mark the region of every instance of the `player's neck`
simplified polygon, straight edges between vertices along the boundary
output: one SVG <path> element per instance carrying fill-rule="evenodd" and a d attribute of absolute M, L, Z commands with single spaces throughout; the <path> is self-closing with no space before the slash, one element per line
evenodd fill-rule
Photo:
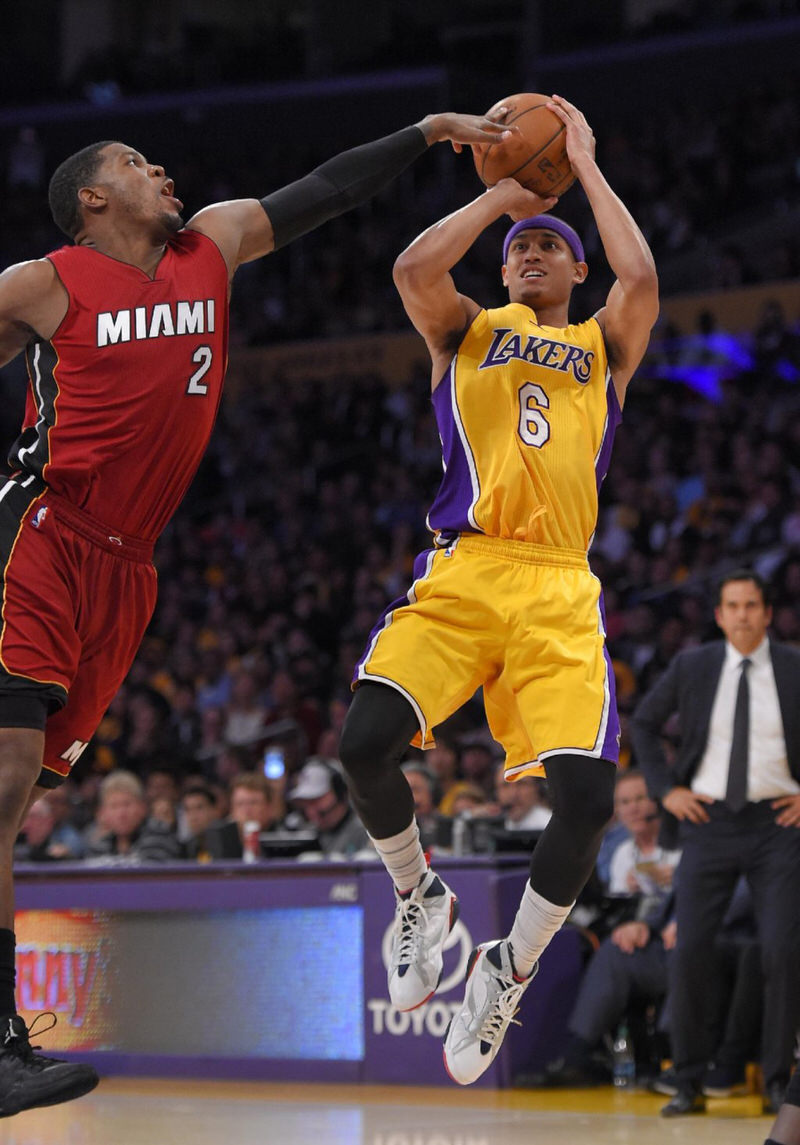
<path fill-rule="evenodd" d="M 153 277 L 164 254 L 166 246 L 163 236 L 159 236 L 160 242 L 140 233 L 132 237 L 120 231 L 106 231 L 87 234 L 79 240 L 80 245 L 87 246 L 109 257 L 137 268 L 149 277 Z"/>
<path fill-rule="evenodd" d="M 531 309 L 536 314 L 536 324 L 558 328 L 565 328 L 569 323 L 569 308 L 567 302 L 561 302 L 549 303 L 545 301 L 538 302 L 533 298 L 514 297 L 510 301 L 524 305 Z"/>
<path fill-rule="evenodd" d="M 568 313 L 568 307 L 564 304 L 557 304 L 552 306 L 544 305 L 536 306 L 532 307 L 536 315 L 536 320 L 539 325 L 557 328 L 564 328 L 569 324 Z"/>

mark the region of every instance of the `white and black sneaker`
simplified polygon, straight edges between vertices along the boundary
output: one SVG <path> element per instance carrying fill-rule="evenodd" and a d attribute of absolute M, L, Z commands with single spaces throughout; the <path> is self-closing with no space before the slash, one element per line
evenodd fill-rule
<path fill-rule="evenodd" d="M 26 1109 L 57 1104 L 80 1097 L 93 1090 L 100 1080 L 93 1067 L 46 1057 L 36 1052 L 39 1047 L 31 1047 L 28 1029 L 22 1017 L 15 1015 L 0 1020 L 0 1117 L 10 1116 Z"/>
<path fill-rule="evenodd" d="M 538 971 L 538 962 L 527 978 L 521 979 L 515 973 L 510 944 L 505 939 L 479 945 L 470 955 L 464 1003 L 451 1021 L 444 1038 L 444 1065 L 450 1077 L 459 1084 L 468 1085 L 477 1080 L 493 1062 L 501 1046 L 510 1023 L 520 1024 L 515 1019 L 520 998 Z"/>
<path fill-rule="evenodd" d="M 391 1002 L 398 1010 L 408 1011 L 419 1007 L 435 993 L 442 975 L 443 961 L 443 946 L 458 917 L 458 899 L 433 871 L 428 871 L 417 886 L 406 894 L 400 895 L 395 888 L 396 906 L 388 974 L 388 989 Z"/>

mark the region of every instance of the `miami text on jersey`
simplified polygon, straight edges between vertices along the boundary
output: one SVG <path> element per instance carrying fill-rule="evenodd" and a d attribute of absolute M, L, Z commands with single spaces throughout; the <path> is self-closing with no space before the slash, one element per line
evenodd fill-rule
<path fill-rule="evenodd" d="M 590 379 L 594 352 L 577 346 L 531 335 L 525 337 L 509 328 L 494 329 L 492 343 L 485 358 L 478 368 L 482 370 L 507 364 L 511 359 L 517 359 L 562 372 L 571 371 L 576 381 L 585 385 Z"/>
<path fill-rule="evenodd" d="M 111 344 L 179 335 L 213 333 L 215 329 L 215 299 L 158 303 L 153 305 L 97 313 L 97 347 L 104 347 Z"/>

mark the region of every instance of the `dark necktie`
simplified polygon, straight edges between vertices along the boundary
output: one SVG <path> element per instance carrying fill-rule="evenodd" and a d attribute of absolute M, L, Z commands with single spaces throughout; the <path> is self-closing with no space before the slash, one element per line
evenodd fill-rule
<path fill-rule="evenodd" d="M 749 736 L 749 685 L 747 673 L 752 661 L 745 657 L 741 662 L 741 671 L 736 700 L 733 724 L 732 740 L 725 802 L 732 811 L 739 812 L 747 803 L 748 758 Z"/>

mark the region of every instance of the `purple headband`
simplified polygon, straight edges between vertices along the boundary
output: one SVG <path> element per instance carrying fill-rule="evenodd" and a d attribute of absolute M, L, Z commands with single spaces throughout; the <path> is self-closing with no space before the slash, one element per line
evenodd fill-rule
<path fill-rule="evenodd" d="M 584 262 L 585 258 L 583 245 L 578 235 L 573 228 L 559 218 L 545 214 L 541 214 L 515 223 L 508 232 L 505 238 L 503 246 L 503 264 L 507 263 L 508 251 L 512 240 L 521 231 L 531 229 L 549 229 L 560 235 L 567 243 L 576 261 Z"/>

